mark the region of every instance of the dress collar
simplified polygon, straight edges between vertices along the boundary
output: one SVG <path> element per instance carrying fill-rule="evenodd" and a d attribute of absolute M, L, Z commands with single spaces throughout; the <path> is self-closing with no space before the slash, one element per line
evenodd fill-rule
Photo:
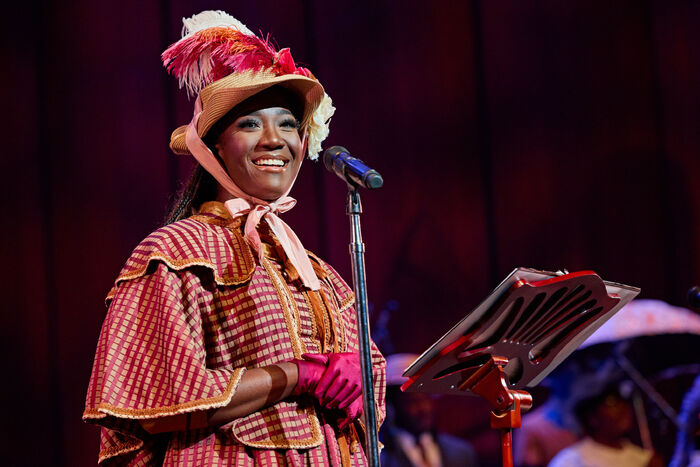
<path fill-rule="evenodd" d="M 233 219 L 223 203 L 218 201 L 207 201 L 202 204 L 196 214 L 191 217 L 195 219 L 210 224 L 228 227 L 236 229 L 241 226 L 241 224 L 244 218 L 240 217 Z"/>

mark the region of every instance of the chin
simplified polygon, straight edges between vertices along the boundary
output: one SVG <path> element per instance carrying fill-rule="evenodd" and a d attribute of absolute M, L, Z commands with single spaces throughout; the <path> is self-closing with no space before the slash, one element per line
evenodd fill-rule
<path fill-rule="evenodd" d="M 274 201 L 280 198 L 286 191 L 282 187 L 257 184 L 251 184 L 250 189 L 245 189 L 249 187 L 239 186 L 240 189 L 251 196 L 263 200 L 270 201 Z"/>
<path fill-rule="evenodd" d="M 273 202 L 277 200 L 282 197 L 283 193 L 281 192 L 266 192 L 258 195 L 254 195 L 256 198 L 264 200 L 269 202 Z"/>
<path fill-rule="evenodd" d="M 278 199 L 287 191 L 291 188 L 291 184 L 279 183 L 269 183 L 263 184 L 259 183 L 255 185 L 256 190 L 250 190 L 255 192 L 254 196 L 260 199 L 267 200 L 274 200 Z"/>
<path fill-rule="evenodd" d="M 291 187 L 293 182 L 286 179 L 280 179 L 280 177 L 261 177 L 247 177 L 239 182 L 232 177 L 240 189 L 249 195 L 262 200 L 271 201 L 275 201 L 285 194 Z"/>

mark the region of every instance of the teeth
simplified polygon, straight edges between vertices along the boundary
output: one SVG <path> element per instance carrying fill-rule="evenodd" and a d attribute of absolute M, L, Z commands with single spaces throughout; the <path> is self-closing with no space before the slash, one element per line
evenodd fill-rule
<path fill-rule="evenodd" d="M 280 167 L 285 165 L 284 161 L 276 159 L 260 159 L 254 162 L 256 165 L 265 166 L 278 166 Z"/>

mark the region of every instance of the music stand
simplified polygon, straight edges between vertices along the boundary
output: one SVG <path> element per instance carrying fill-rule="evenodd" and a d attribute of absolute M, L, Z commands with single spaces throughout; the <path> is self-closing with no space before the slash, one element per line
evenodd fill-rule
<path fill-rule="evenodd" d="M 400 387 L 404 391 L 468 395 L 477 395 L 487 400 L 493 409 L 491 413 L 491 427 L 499 430 L 501 439 L 503 467 L 512 467 L 512 429 L 520 427 L 522 413 L 532 407 L 532 397 L 524 388 L 535 386 L 585 340 L 593 332 L 638 294 L 641 289 L 621 284 L 604 281 L 591 270 L 572 273 L 555 273 L 519 267 L 513 271 L 484 301 L 427 350 L 402 373 L 410 379 Z"/>

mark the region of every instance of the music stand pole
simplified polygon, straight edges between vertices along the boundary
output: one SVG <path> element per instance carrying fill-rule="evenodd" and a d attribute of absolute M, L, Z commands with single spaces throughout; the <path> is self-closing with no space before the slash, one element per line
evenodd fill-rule
<path fill-rule="evenodd" d="M 372 368 L 369 326 L 364 258 L 365 247 L 362 238 L 360 220 L 360 215 L 362 211 L 361 201 L 357 187 L 352 184 L 348 183 L 348 191 L 346 212 L 350 218 L 351 235 L 350 252 L 352 263 L 352 268 L 359 339 L 361 368 L 362 372 L 363 406 L 366 425 L 365 436 L 368 462 L 371 467 L 380 467 L 379 456 Z"/>

